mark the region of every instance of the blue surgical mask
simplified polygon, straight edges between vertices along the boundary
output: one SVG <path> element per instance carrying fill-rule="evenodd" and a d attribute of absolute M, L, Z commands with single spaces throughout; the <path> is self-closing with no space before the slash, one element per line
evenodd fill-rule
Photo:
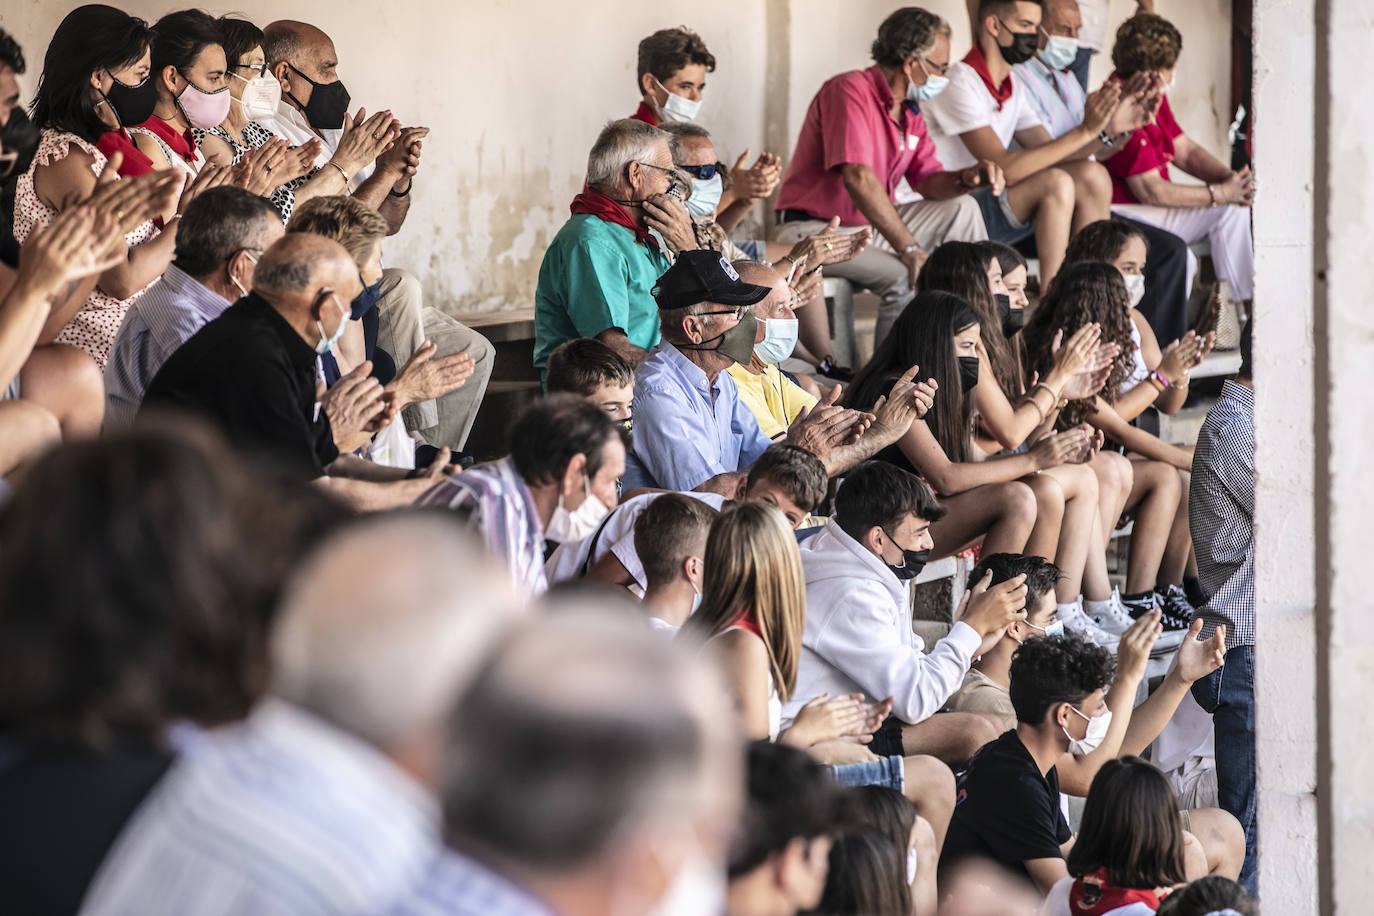
<path fill-rule="evenodd" d="M 926 68 L 918 58 L 917 62 L 926 76 L 925 83 L 918 85 L 908 82 L 907 100 L 917 104 L 928 102 L 934 98 L 948 86 L 949 81 L 946 77 L 931 73 Z"/>
<path fill-rule="evenodd" d="M 326 336 L 320 321 L 316 320 L 316 325 L 321 338 L 315 346 L 315 351 L 318 355 L 322 355 L 333 352 L 334 348 L 344 332 L 350 314 L 339 303 L 337 295 L 331 292 L 330 296 L 339 310 L 341 317 L 335 332 L 330 336 Z"/>
<path fill-rule="evenodd" d="M 376 306 L 380 291 L 381 277 L 372 285 L 364 285 L 362 292 L 351 303 L 351 319 L 356 320 L 361 318 Z"/>
<path fill-rule="evenodd" d="M 755 344 L 754 350 L 756 355 L 764 361 L 775 365 L 790 357 L 797 343 L 799 332 L 799 323 L 797 319 L 764 319 L 765 331 L 765 339 Z"/>
<path fill-rule="evenodd" d="M 1040 631 L 1046 637 L 1062 637 L 1065 631 L 1063 622 L 1059 620 L 1055 620 L 1046 627 L 1041 627 L 1031 624 L 1027 621 L 1022 621 L 1025 625 L 1031 629 Z"/>
<path fill-rule="evenodd" d="M 698 217 L 705 219 L 710 218 L 714 215 L 722 196 L 723 191 L 722 176 L 718 171 L 710 180 L 704 180 L 693 178 L 691 182 L 692 186 L 691 194 L 685 205 L 689 212 Z"/>
<path fill-rule="evenodd" d="M 1077 55 L 1079 44 L 1078 39 L 1062 36 L 1047 34 L 1047 46 L 1037 52 L 1039 59 L 1052 70 L 1061 70 L 1073 63 Z"/>

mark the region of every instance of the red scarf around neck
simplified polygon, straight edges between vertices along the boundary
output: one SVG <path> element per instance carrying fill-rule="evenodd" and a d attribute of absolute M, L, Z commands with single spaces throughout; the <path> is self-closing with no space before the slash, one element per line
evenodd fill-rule
<path fill-rule="evenodd" d="M 1160 899 L 1153 890 L 1118 888 L 1109 885 L 1108 868 L 1102 868 L 1092 874 L 1078 878 L 1071 888 L 1069 901 L 1071 912 L 1085 916 L 1105 916 L 1120 908 L 1136 903 L 1144 903 L 1153 910 L 1159 907 Z"/>
<path fill-rule="evenodd" d="M 653 110 L 648 106 L 646 102 L 641 101 L 635 113 L 631 115 L 631 119 L 638 120 L 653 126 L 658 126 L 659 122 L 657 117 Z"/>
<path fill-rule="evenodd" d="M 978 74 L 989 92 L 996 101 L 998 110 L 1002 109 L 1004 103 L 1011 98 L 1013 91 L 1013 84 L 1010 74 L 1003 80 L 1000 86 L 994 86 L 987 62 L 981 48 L 975 43 L 963 60 L 967 64 Z"/>
<path fill-rule="evenodd" d="M 574 197 L 570 208 L 572 215 L 585 214 L 594 216 L 604 221 L 630 229 L 634 233 L 637 242 L 655 250 L 660 250 L 657 240 L 638 224 L 624 207 L 605 195 L 585 186 L 583 191 Z"/>

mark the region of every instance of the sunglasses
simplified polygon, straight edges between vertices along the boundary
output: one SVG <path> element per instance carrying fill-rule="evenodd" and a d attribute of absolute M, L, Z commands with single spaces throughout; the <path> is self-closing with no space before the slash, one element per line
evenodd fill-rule
<path fill-rule="evenodd" d="M 715 163 L 695 166 L 689 165 L 683 165 L 677 166 L 680 170 L 700 180 L 707 181 L 712 179 L 718 172 L 723 173 L 726 167 L 724 163 L 720 162 Z"/>

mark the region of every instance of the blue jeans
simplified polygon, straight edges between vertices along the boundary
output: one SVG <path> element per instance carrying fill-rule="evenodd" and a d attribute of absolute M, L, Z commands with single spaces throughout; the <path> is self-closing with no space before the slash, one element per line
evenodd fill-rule
<path fill-rule="evenodd" d="M 884 786 L 900 793 L 904 790 L 904 777 L 903 756 L 888 756 L 875 761 L 830 767 L 832 775 L 839 785 L 848 788 L 870 785 Z"/>
<path fill-rule="evenodd" d="M 1252 646 L 1239 646 L 1227 651 L 1224 666 L 1192 685 L 1193 697 L 1203 709 L 1213 715 L 1219 800 L 1220 806 L 1238 819 L 1245 832 L 1246 852 L 1239 882 L 1251 895 L 1257 895 L 1256 872 L 1256 786 L 1254 720 L 1254 651 Z"/>

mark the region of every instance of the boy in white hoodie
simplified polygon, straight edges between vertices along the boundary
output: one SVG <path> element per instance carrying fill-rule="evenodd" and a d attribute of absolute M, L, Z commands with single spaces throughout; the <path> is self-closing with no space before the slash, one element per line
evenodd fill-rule
<path fill-rule="evenodd" d="M 1001 731 L 990 718 L 974 713 L 938 713 L 960 687 L 973 659 L 1003 636 L 1008 625 L 1026 618 L 1024 575 L 989 588 L 990 576 L 973 586 L 951 631 L 927 653 L 922 639 L 912 629 L 910 586 L 928 559 L 933 543 L 928 527 L 946 514 L 927 485 L 915 475 L 883 462 L 870 461 L 848 474 L 837 494 L 833 519 L 801 548 L 807 591 L 807 619 L 794 698 L 784 710 L 784 719 L 796 715 L 803 697 L 863 693 L 875 698 L 893 697 L 892 714 L 875 736 L 869 750 L 876 754 L 929 754 L 957 767 Z"/>

